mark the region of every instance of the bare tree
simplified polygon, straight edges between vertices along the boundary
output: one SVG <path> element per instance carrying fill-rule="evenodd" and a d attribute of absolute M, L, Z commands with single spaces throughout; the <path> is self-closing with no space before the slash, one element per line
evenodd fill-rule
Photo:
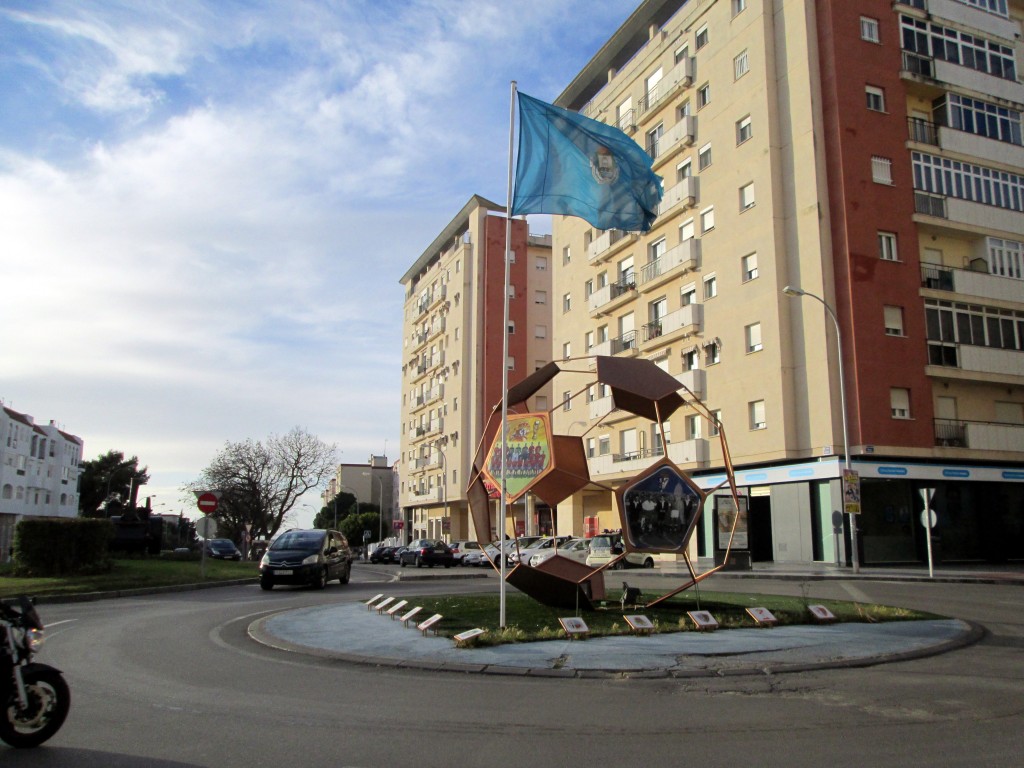
<path fill-rule="evenodd" d="M 262 442 L 250 439 L 239 443 L 226 443 L 224 448 L 202 472 L 200 479 L 186 486 L 187 491 L 221 491 L 221 499 L 216 514 L 223 535 L 238 541 L 247 524 L 251 525 L 251 539 L 272 537 L 282 526 L 300 497 L 307 491 L 322 486 L 335 471 L 337 463 L 337 448 L 296 426 L 284 436 L 272 435 Z"/>

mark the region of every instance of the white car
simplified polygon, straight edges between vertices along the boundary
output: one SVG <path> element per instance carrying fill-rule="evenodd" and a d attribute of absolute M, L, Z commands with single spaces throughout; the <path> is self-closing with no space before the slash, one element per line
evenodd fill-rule
<path fill-rule="evenodd" d="M 471 540 L 458 540 L 452 541 L 449 545 L 453 552 L 455 559 L 456 565 L 464 565 L 464 558 L 469 554 L 473 552 L 482 552 L 482 549 L 477 541 Z"/>
<path fill-rule="evenodd" d="M 603 566 L 618 556 L 622 551 L 621 534 L 603 534 L 593 537 L 590 544 L 590 552 L 586 559 L 586 565 L 596 568 Z M 631 552 L 613 566 L 614 570 L 629 567 L 653 568 L 655 563 L 653 556 L 648 553 L 636 552 Z"/>
<path fill-rule="evenodd" d="M 556 555 L 570 559 L 584 564 L 589 553 L 589 539 L 578 538 L 567 540 L 556 549 L 553 547 L 544 549 L 532 555 L 528 562 L 531 567 L 535 567 Z"/>
<path fill-rule="evenodd" d="M 514 566 L 522 562 L 529 565 L 531 557 L 543 551 L 550 549 L 554 550 L 556 543 L 560 547 L 565 541 L 569 540 L 570 536 L 558 536 L 556 537 L 541 537 L 524 547 L 520 543 L 518 551 L 514 549 L 509 553 L 508 560 L 510 565 Z"/>

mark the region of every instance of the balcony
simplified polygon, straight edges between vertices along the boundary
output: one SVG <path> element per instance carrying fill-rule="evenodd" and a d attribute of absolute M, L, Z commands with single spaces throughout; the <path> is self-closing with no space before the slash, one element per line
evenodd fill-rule
<path fill-rule="evenodd" d="M 676 209 L 683 210 L 694 207 L 699 199 L 699 177 L 689 176 L 666 191 L 658 207 L 657 213 L 658 217 L 665 216 Z"/>
<path fill-rule="evenodd" d="M 681 384 L 689 389 L 696 398 L 703 399 L 705 395 L 706 372 L 702 369 L 693 369 L 682 372 L 675 377 Z"/>
<path fill-rule="evenodd" d="M 415 411 L 442 399 L 444 395 L 444 386 L 441 384 L 422 394 L 417 397 L 414 406 Z"/>
<path fill-rule="evenodd" d="M 630 412 L 619 410 L 615 407 L 612 397 L 610 395 L 596 399 L 588 403 L 589 418 L 593 421 L 600 421 L 605 424 L 609 424 L 629 418 L 633 416 Z"/>
<path fill-rule="evenodd" d="M 445 352 L 436 352 L 434 355 L 421 357 L 417 364 L 414 373 L 413 381 L 425 376 L 432 371 L 444 364 L 445 360 Z"/>
<path fill-rule="evenodd" d="M 617 281 L 609 284 L 591 294 L 588 300 L 589 312 L 592 318 L 607 314 L 625 303 L 635 295 L 636 288 L 635 277 L 632 273 Z"/>
<path fill-rule="evenodd" d="M 1020 279 L 989 274 L 987 263 L 982 259 L 976 259 L 982 269 L 978 270 L 957 269 L 930 264 L 921 264 L 922 287 L 932 290 L 947 291 L 979 299 L 1012 302 L 1020 302 L 1024 293 L 1024 282 Z"/>
<path fill-rule="evenodd" d="M 918 215 L 943 219 L 947 222 L 943 226 L 948 229 L 954 224 L 957 230 L 980 234 L 997 230 L 1024 238 L 1024 217 L 1017 211 L 977 202 L 923 192 L 914 191 L 915 221 L 924 224 L 932 224 L 936 223 L 920 219 Z"/>
<path fill-rule="evenodd" d="M 625 474 L 633 475 L 646 469 L 655 461 L 665 454 L 661 449 L 643 449 L 625 453 L 607 454 L 588 458 L 589 471 L 592 477 Z M 670 443 L 668 447 L 668 457 L 677 464 L 682 465 L 706 464 L 710 458 L 709 441 L 705 439 L 696 439 L 675 443 Z"/>
<path fill-rule="evenodd" d="M 962 448 L 974 450 L 983 450 L 1013 452 L 1019 453 L 1024 452 L 1024 425 L 1007 423 L 934 419 L 935 445 L 939 447 Z"/>
<path fill-rule="evenodd" d="M 944 196 L 931 194 L 925 192 L 915 191 L 914 195 L 915 213 L 938 218 L 946 218 L 946 199 Z"/>
<path fill-rule="evenodd" d="M 941 84 L 953 86 L 958 90 L 988 94 L 998 99 L 1019 103 L 1024 102 L 1024 85 L 1018 81 L 1000 77 L 959 64 L 921 55 L 904 49 L 902 53 L 902 63 L 901 76 L 906 79 L 935 86 Z"/>
<path fill-rule="evenodd" d="M 636 233 L 630 233 L 619 230 L 608 230 L 590 244 L 587 249 L 588 260 L 589 264 L 600 264 L 637 240 L 638 236 Z"/>
<path fill-rule="evenodd" d="M 953 379 L 1020 386 L 1024 385 L 1024 352 L 1014 350 L 929 340 L 927 345 L 928 349 L 928 364 L 925 371 L 927 375 L 942 379 Z"/>
<path fill-rule="evenodd" d="M 436 488 L 409 490 L 408 500 L 410 505 L 418 505 L 438 503 L 442 501 L 441 487 L 434 487 Z"/>
<path fill-rule="evenodd" d="M 1007 165 L 1017 167 L 1024 167 L 1024 145 L 985 136 L 916 118 L 908 118 L 909 138 L 910 142 L 935 146 L 953 154 L 973 157 L 990 164 Z"/>
<path fill-rule="evenodd" d="M 413 431 L 413 439 L 416 440 L 441 433 L 443 430 L 443 419 L 439 418 L 415 427 Z"/>
<path fill-rule="evenodd" d="M 637 110 L 639 121 L 641 125 L 651 120 L 658 108 L 682 90 L 691 86 L 693 81 L 694 67 L 694 58 L 687 56 L 682 59 L 658 81 L 638 103 Z"/>
<path fill-rule="evenodd" d="M 643 341 L 645 350 L 655 348 L 701 331 L 703 304 L 689 304 L 643 326 Z"/>
<path fill-rule="evenodd" d="M 653 167 L 655 171 L 659 169 L 686 147 L 692 146 L 696 138 L 696 116 L 686 115 L 681 118 L 668 132 L 659 137 L 656 144 L 647 148 L 653 160 Z"/>
<path fill-rule="evenodd" d="M 699 267 L 700 259 L 700 240 L 692 238 L 679 244 L 668 250 L 658 258 L 642 267 L 639 274 L 638 286 L 641 293 L 649 292 L 689 271 L 695 270 Z"/>

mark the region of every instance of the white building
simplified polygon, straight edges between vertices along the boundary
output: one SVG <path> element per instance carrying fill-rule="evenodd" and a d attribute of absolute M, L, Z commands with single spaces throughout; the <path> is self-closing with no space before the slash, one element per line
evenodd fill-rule
<path fill-rule="evenodd" d="M 13 544 L 15 526 L 22 517 L 74 517 L 78 515 L 79 495 L 78 481 L 81 470 L 83 440 L 59 429 L 52 420 L 45 426 L 36 424 L 32 416 L 0 405 L 0 560 L 6 560 Z"/>

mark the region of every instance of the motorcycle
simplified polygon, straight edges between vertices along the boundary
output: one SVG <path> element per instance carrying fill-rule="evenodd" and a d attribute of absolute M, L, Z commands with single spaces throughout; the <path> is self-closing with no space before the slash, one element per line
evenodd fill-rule
<path fill-rule="evenodd" d="M 0 602 L 0 704 L 2 711 L 0 718 L 0 739 L 15 748 L 36 747 L 52 737 L 62 726 L 70 708 L 70 692 L 61 672 L 54 667 L 33 662 L 32 658 L 43 642 L 43 624 L 31 600 L 21 595 L 13 605 Z"/>

